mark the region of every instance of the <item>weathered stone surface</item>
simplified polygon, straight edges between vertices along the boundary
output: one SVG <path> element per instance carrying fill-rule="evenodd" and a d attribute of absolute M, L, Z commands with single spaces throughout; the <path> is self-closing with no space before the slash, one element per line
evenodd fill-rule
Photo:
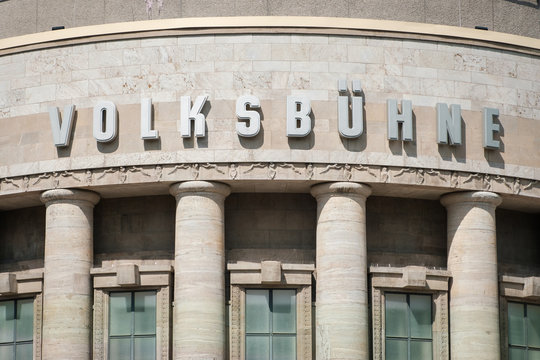
<path fill-rule="evenodd" d="M 369 329 L 367 279 L 367 263 L 365 201 L 371 192 L 369 186 L 356 183 L 337 182 L 317 185 L 310 191 L 317 201 L 317 239 L 316 260 L 317 268 L 316 346 L 318 359 L 363 359 L 369 357 Z"/>
<path fill-rule="evenodd" d="M 226 342 L 225 333 L 225 282 L 224 201 L 230 190 L 226 184 L 201 181 L 190 181 L 171 185 L 170 192 L 177 200 L 176 215 L 175 278 L 173 331 L 173 359 L 220 359 L 225 357 Z"/>
<path fill-rule="evenodd" d="M 475 359 L 492 360 L 500 358 L 499 308 L 496 231 L 495 220 L 495 208 L 503 201 L 497 194 L 489 192 L 461 192 L 446 195 L 441 198 L 442 204 L 447 208 L 448 234 L 448 269 L 452 276 L 452 284 L 450 290 L 450 330 L 452 359 Z"/>
<path fill-rule="evenodd" d="M 42 193 L 41 200 L 46 204 L 45 261 L 45 268 L 43 294 L 43 324 L 42 359 L 47 360 L 88 360 L 91 352 L 92 290 L 90 271 L 93 260 L 93 207 L 99 200 L 99 195 L 93 192 L 80 190 L 56 189 Z"/>

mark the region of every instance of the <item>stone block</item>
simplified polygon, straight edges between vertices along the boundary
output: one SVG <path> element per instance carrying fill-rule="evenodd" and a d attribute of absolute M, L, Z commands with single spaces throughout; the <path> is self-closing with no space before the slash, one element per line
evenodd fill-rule
<path fill-rule="evenodd" d="M 427 286 L 426 277 L 426 268 L 417 266 L 407 266 L 403 273 L 403 280 L 406 288 L 423 288 Z"/>
<path fill-rule="evenodd" d="M 281 262 L 277 261 L 261 261 L 261 281 L 264 285 L 264 283 L 281 283 Z"/>
<path fill-rule="evenodd" d="M 525 279 L 524 290 L 524 296 L 528 298 L 531 298 L 540 299 L 540 277 L 529 277 Z"/>
<path fill-rule="evenodd" d="M 17 292 L 17 288 L 16 275 L 12 273 L 2 273 L 4 274 L 0 274 L 0 295 L 5 295 L 16 294 Z"/>
<path fill-rule="evenodd" d="M 117 275 L 117 284 L 120 286 L 131 286 L 140 284 L 140 280 L 139 269 L 137 265 L 131 264 L 127 264 L 118 266 Z"/>

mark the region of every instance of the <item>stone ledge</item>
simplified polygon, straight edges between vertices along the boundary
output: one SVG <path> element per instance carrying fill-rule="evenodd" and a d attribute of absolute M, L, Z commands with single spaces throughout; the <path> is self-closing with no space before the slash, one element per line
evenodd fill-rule
<path fill-rule="evenodd" d="M 443 41 L 448 42 L 467 43 L 473 41 L 479 46 L 498 48 L 505 48 L 520 52 L 536 54 L 540 52 L 540 40 L 516 35 L 441 25 L 384 20 L 345 18 L 282 16 L 245 16 L 235 17 L 180 18 L 129 22 L 88 26 L 24 35 L 0 40 L 0 55 L 34 49 L 55 47 L 68 44 L 120 39 L 143 38 L 150 36 L 209 34 L 252 33 L 265 32 L 280 33 L 354 34 L 354 32 L 367 32 L 373 36 L 400 37 Z"/>

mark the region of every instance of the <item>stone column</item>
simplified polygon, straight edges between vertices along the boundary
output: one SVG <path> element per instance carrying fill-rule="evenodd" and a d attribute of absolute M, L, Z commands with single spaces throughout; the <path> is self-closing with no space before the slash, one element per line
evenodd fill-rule
<path fill-rule="evenodd" d="M 496 360 L 500 358 L 498 284 L 495 209 L 501 202 L 501 198 L 495 193 L 479 191 L 454 193 L 443 196 L 440 201 L 447 208 L 447 225 L 448 269 L 451 273 L 452 279 L 450 294 L 450 328 L 451 358 L 455 360 Z"/>
<path fill-rule="evenodd" d="M 45 242 L 43 304 L 42 360 L 90 360 L 91 348 L 92 308 L 92 289 L 90 271 L 93 261 L 93 207 L 99 200 L 99 195 L 89 191 L 65 189 L 57 189 L 44 192 L 41 196 L 41 200 L 46 206 L 46 221 Z"/>
<path fill-rule="evenodd" d="M 201 181 L 189 181 L 171 185 L 170 193 L 176 197 L 175 268 L 173 338 L 173 359 L 196 360 L 224 359 L 226 346 L 225 329 L 225 283 L 224 279 L 225 263 L 224 228 L 224 199 L 230 192 L 229 186 L 220 183 Z"/>
<path fill-rule="evenodd" d="M 317 281 L 316 298 L 316 344 L 318 360 L 347 359 L 363 360 L 369 358 L 369 338 L 367 274 L 366 225 L 365 202 L 371 191 L 369 186 L 350 182 L 339 182 L 315 185 L 310 192 L 317 199 L 316 266 Z"/>

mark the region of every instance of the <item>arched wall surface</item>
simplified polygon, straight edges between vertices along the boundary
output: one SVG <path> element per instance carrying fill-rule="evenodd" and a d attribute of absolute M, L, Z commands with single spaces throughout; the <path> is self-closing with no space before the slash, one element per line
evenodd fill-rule
<path fill-rule="evenodd" d="M 434 27 L 430 36 L 430 25 L 348 20 L 341 26 L 328 24 L 331 19 L 267 18 L 208 20 L 208 28 L 195 30 L 201 19 L 148 22 L 75 29 L 3 40 L 0 46 L 7 53 L 0 57 L 0 125 L 3 130 L 0 143 L 0 196 L 4 197 L 3 207 L 11 207 L 13 197 L 57 187 L 84 187 L 115 194 L 138 195 L 166 192 L 167 184 L 175 181 L 201 179 L 230 182 L 236 190 L 255 189 L 263 182 L 266 190 L 307 191 L 310 184 L 322 181 L 349 180 L 373 183 L 375 193 L 436 199 L 441 193 L 458 190 L 492 190 L 507 196 L 508 201 L 529 201 L 529 210 L 536 209 L 540 192 L 540 154 L 537 149 L 540 136 L 540 75 L 539 40 L 447 27 Z M 340 138 L 337 128 L 337 82 L 341 79 L 361 81 L 365 102 L 365 133 L 357 139 Z M 207 132 L 204 138 L 181 138 L 176 125 L 180 115 L 180 96 L 209 95 L 205 108 Z M 386 100 L 412 100 L 415 123 L 414 142 L 387 140 Z M 436 144 L 436 103 L 461 105 L 464 144 L 457 147 Z M 261 100 L 262 130 L 255 138 L 243 138 L 236 133 L 235 103 L 239 95 L 253 94 Z M 305 96 L 311 100 L 313 132 L 304 138 L 286 137 L 286 96 Z M 92 134 L 92 107 L 102 100 L 113 101 L 118 108 L 118 138 L 109 143 L 97 143 Z M 77 111 L 71 144 L 63 149 L 54 147 L 48 112 L 50 106 L 61 108 L 74 103 Z M 482 110 L 486 107 L 498 108 L 502 148 L 488 151 L 482 145 Z M 140 99 L 152 98 L 155 129 L 159 131 L 160 140 L 140 139 Z"/>
<path fill-rule="evenodd" d="M 484 26 L 495 31 L 533 37 L 540 37 L 540 8 L 537 0 L 483 0 L 479 1 L 459 0 L 435 0 L 431 1 L 411 0 L 394 0 L 390 1 L 368 0 L 359 1 L 347 0 L 295 0 L 291 1 L 259 0 L 254 1 L 238 0 L 204 0 L 163 0 L 163 7 L 159 10 L 157 1 L 153 1 L 153 8 L 147 12 L 145 2 L 138 0 L 99 0 L 90 2 L 82 0 L 11 0 L 0 2 L 0 21 L 3 25 L 0 31 L 0 38 L 51 30 L 53 26 L 64 26 L 68 29 L 81 26 L 152 19 L 227 16 L 326 16 L 394 20 L 467 27 Z"/>

